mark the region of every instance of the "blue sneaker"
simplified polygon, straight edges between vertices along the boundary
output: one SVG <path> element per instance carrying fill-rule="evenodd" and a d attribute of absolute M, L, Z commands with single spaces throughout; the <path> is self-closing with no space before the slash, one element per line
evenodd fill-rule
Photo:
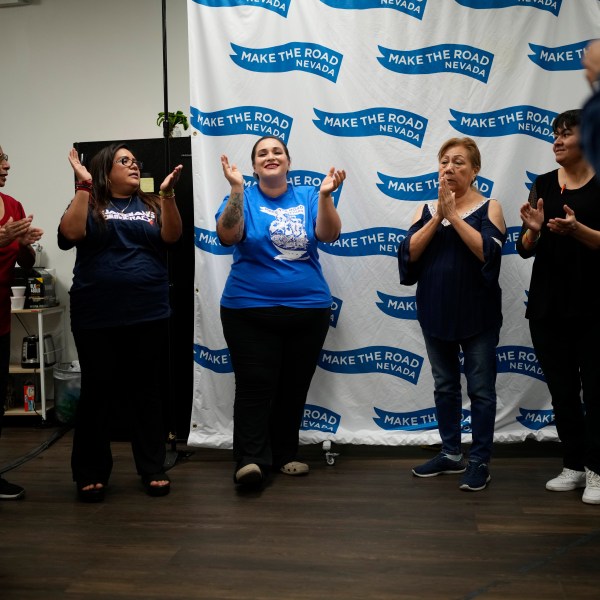
<path fill-rule="evenodd" d="M 470 461 L 462 478 L 459 486 L 461 490 L 470 491 L 479 491 L 484 489 L 490 481 L 491 479 L 488 466 L 486 463 L 478 462 L 472 462 Z"/>
<path fill-rule="evenodd" d="M 453 460 L 443 453 L 442 452 L 429 461 L 412 469 L 413 475 L 420 477 L 431 477 L 443 474 L 459 474 L 464 472 L 466 468 L 462 460 Z"/>

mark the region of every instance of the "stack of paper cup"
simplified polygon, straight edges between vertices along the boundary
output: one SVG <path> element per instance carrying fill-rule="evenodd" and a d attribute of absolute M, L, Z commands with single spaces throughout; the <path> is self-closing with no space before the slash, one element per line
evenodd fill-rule
<path fill-rule="evenodd" d="M 20 310 L 24 308 L 25 300 L 25 294 L 26 286 L 14 286 L 10 288 L 12 289 L 11 306 L 12 310 Z"/>

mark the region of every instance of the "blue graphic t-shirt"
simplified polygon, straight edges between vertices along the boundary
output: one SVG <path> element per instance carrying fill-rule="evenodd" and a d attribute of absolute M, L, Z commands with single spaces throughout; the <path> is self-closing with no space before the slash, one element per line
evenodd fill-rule
<path fill-rule="evenodd" d="M 245 308 L 275 306 L 286 306 L 300 308 L 325 308 L 331 306 L 332 298 L 328 285 L 324 278 L 319 260 L 315 230 L 318 207 L 318 190 L 310 186 L 288 186 L 287 191 L 279 197 L 271 198 L 263 194 L 258 185 L 244 190 L 244 215 L 245 223 L 243 239 L 234 247 L 232 267 L 223 292 L 221 303 L 226 308 Z M 216 215 L 218 221 L 227 203 L 228 195 L 222 203 Z"/>
<path fill-rule="evenodd" d="M 114 199 L 104 212 L 106 222 L 105 227 L 98 223 L 88 214 L 85 237 L 75 244 L 58 233 L 58 246 L 65 251 L 75 246 L 77 251 L 70 297 L 71 324 L 73 329 L 92 329 L 131 325 L 146 321 L 168 318 L 170 312 L 168 290 L 167 245 L 162 240 L 156 214 L 147 207 L 138 196 L 134 196 L 129 204 L 127 200 Z"/>

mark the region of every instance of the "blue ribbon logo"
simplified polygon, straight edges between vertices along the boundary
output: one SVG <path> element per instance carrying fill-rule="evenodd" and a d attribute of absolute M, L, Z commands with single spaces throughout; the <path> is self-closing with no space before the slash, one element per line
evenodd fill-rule
<path fill-rule="evenodd" d="M 385 195 L 398 200 L 424 202 L 431 200 L 437 200 L 438 196 L 439 178 L 438 172 L 433 172 L 413 177 L 403 178 L 399 178 L 391 176 L 378 172 L 377 174 L 381 182 L 377 184 L 377 188 Z M 490 198 L 494 182 L 481 176 L 477 176 L 474 186 L 484 197 Z"/>
<path fill-rule="evenodd" d="M 382 302 L 376 302 L 376 306 L 385 314 L 394 318 L 400 319 L 413 320 L 417 320 L 417 313 L 416 296 L 400 297 L 389 295 L 379 291 L 376 292 Z"/>
<path fill-rule="evenodd" d="M 399 245 L 407 235 L 405 230 L 383 227 L 379 227 L 347 233 L 342 233 L 336 242 L 326 243 L 319 242 L 318 246 L 321 251 L 332 255 L 354 257 L 380 255 L 396 257 Z"/>
<path fill-rule="evenodd" d="M 297 186 L 312 186 L 319 189 L 327 174 L 320 173 L 315 171 L 305 170 L 291 170 L 287 176 L 287 182 L 292 185 Z M 331 195 L 334 202 L 334 206 L 337 208 L 344 183 L 342 183 Z M 244 175 L 244 189 L 257 185 L 258 181 L 252 176 Z"/>
<path fill-rule="evenodd" d="M 272 11 L 285 17 L 287 17 L 288 10 L 292 0 L 192 0 L 196 3 L 202 5 L 215 8 L 226 7 L 249 6 L 266 9 Z"/>
<path fill-rule="evenodd" d="M 301 185 L 312 186 L 319 189 L 327 174 L 308 170 L 292 170 L 288 173 L 287 182 L 293 185 Z M 333 199 L 335 208 L 337 208 L 344 184 L 343 182 L 331 195 Z"/>
<path fill-rule="evenodd" d="M 438 425 L 436 411 L 433 407 L 416 411 L 408 412 L 391 412 L 375 407 L 373 408 L 377 416 L 372 419 L 381 429 L 389 431 L 428 431 L 437 429 Z M 461 431 L 465 433 L 471 433 L 471 411 L 462 408 L 461 415 Z"/>
<path fill-rule="evenodd" d="M 331 113 L 315 109 L 314 111 L 318 118 L 313 120 L 318 129 L 331 135 L 343 137 L 364 137 L 381 135 L 400 139 L 416 146 L 421 147 L 428 123 L 427 119 L 417 114 L 399 109 L 387 108 L 372 108 L 350 113 Z"/>
<path fill-rule="evenodd" d="M 525 184 L 528 190 L 532 190 L 531 189 L 535 180 L 538 176 L 538 174 L 532 173 L 528 171 L 526 171 L 526 175 L 528 179 L 529 180 L 525 182 Z"/>
<path fill-rule="evenodd" d="M 582 60 L 584 55 L 584 51 L 590 40 L 581 42 L 552 48 L 531 43 L 529 45 L 534 54 L 528 55 L 529 59 L 542 68 L 549 71 L 562 71 L 579 70 L 583 69 Z"/>
<path fill-rule="evenodd" d="M 552 409 L 546 410 L 528 409 L 520 407 L 519 409 L 520 415 L 516 417 L 516 420 L 525 427 L 534 431 L 538 431 L 548 426 L 554 425 L 554 414 Z"/>
<path fill-rule="evenodd" d="M 404 51 L 395 50 L 379 46 L 379 49 L 383 56 L 377 60 L 386 68 L 397 73 L 417 75 L 447 72 L 452 73 L 458 73 L 478 80 L 487 83 L 494 57 L 492 53 L 472 46 L 456 44 L 441 44 L 414 50 Z"/>
<path fill-rule="evenodd" d="M 227 246 L 223 246 L 220 242 L 216 232 L 194 226 L 194 236 L 195 246 L 201 250 L 216 255 L 229 255 L 233 253 L 233 247 Z"/>
<path fill-rule="evenodd" d="M 332 295 L 332 302 L 330 318 L 330 327 L 336 328 L 342 308 L 343 300 Z"/>
<path fill-rule="evenodd" d="M 208 369 L 218 373 L 232 373 L 233 371 L 229 351 L 227 348 L 220 350 L 213 350 L 198 344 L 194 344 L 194 361 L 198 364 Z"/>
<path fill-rule="evenodd" d="M 257 106 L 241 106 L 214 112 L 203 112 L 195 107 L 190 107 L 190 123 L 201 133 L 208 136 L 221 136 L 245 134 L 250 134 L 261 136 L 271 135 L 279 138 L 287 143 L 291 130 L 293 119 L 289 116 L 269 108 Z"/>
<path fill-rule="evenodd" d="M 231 46 L 236 54 L 230 55 L 234 63 L 247 70 L 257 72 L 280 72 L 303 71 L 323 77 L 336 83 L 341 66 L 343 55 L 340 53 L 319 44 L 309 43 L 292 42 L 283 45 L 260 49 L 246 48 L 232 43 Z"/>
<path fill-rule="evenodd" d="M 562 0 L 454 0 L 459 4 L 466 7 L 476 9 L 498 9 L 518 6 L 534 8 L 550 12 L 557 17 L 561 8 Z"/>
<path fill-rule="evenodd" d="M 448 121 L 455 129 L 466 135 L 488 137 L 496 137 L 520 133 L 552 143 L 554 142 L 552 123 L 558 113 L 528 105 L 519 105 L 485 113 L 465 113 L 452 109 L 450 111 L 455 120 Z"/>
<path fill-rule="evenodd" d="M 502 249 L 502 255 L 510 255 L 517 254 L 516 243 L 518 239 L 520 234 L 521 228 L 520 226 L 514 226 L 510 227 L 507 227 L 506 234 L 506 238 L 505 243 Z"/>
<path fill-rule="evenodd" d="M 359 10 L 385 8 L 402 12 L 421 20 L 428 0 L 321 0 L 322 3 L 336 9 Z"/>
<path fill-rule="evenodd" d="M 392 375 L 406 380 L 415 385 L 417 385 L 423 361 L 423 357 L 403 349 L 386 346 L 370 346 L 372 347 L 361 348 L 345 351 L 335 351 L 323 350 L 319 358 L 318 366 L 325 370 L 336 373 L 347 374 L 382 373 Z"/>
<path fill-rule="evenodd" d="M 496 364 L 498 373 L 515 373 L 525 375 L 545 382 L 545 379 L 533 348 L 522 346 L 504 346 L 496 348 Z"/>
<path fill-rule="evenodd" d="M 336 433 L 341 421 L 341 416 L 333 411 L 317 405 L 309 404 L 305 404 L 300 429 L 306 431 L 310 430 L 323 431 L 331 433 Z"/>

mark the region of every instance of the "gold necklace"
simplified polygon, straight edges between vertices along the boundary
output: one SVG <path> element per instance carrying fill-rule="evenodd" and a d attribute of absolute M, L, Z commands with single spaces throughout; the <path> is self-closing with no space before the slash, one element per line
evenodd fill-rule
<path fill-rule="evenodd" d="M 112 201 L 112 198 L 109 202 L 113 207 L 114 209 L 122 214 L 126 211 L 131 203 L 133 196 L 130 196 L 127 204 L 122 210 L 117 207 Z"/>

